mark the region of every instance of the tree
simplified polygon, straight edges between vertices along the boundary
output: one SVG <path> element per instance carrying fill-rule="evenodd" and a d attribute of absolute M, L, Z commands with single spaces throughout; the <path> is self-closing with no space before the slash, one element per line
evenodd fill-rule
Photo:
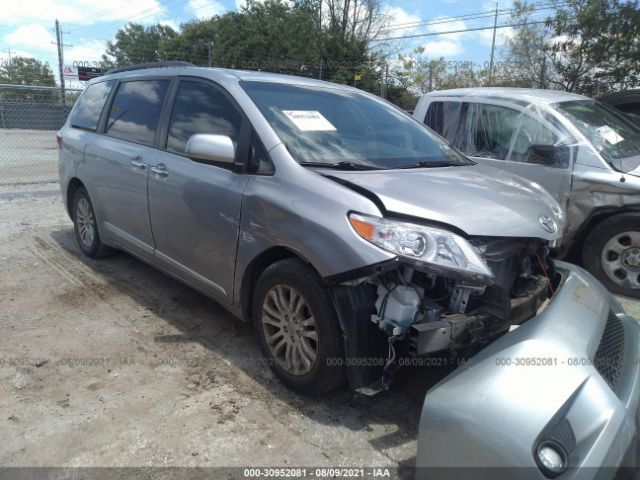
<path fill-rule="evenodd" d="M 0 83 L 20 85 L 56 86 L 53 73 L 48 63 L 43 63 L 33 58 L 16 56 L 7 62 L 3 62 L 0 66 Z"/>
<path fill-rule="evenodd" d="M 507 66 L 500 74 L 500 80 L 520 86 L 551 87 L 592 96 L 610 91 L 630 88 L 640 85 L 640 0 L 569 0 L 562 2 L 554 14 L 544 24 L 536 23 L 531 18 L 535 7 L 524 2 L 517 2 L 511 22 L 522 25 L 516 28 L 514 37 L 508 41 L 502 62 Z"/>
<path fill-rule="evenodd" d="M 205 20 L 196 20 L 182 24 L 180 33 L 159 25 L 146 28 L 136 24 L 130 24 L 118 31 L 114 41 L 108 43 L 104 59 L 116 65 L 171 59 L 188 61 L 198 65 L 208 66 L 211 57 L 211 66 L 269 71 L 307 76 L 353 85 L 379 94 L 384 70 L 383 59 L 370 50 L 369 43 L 385 24 L 387 18 L 382 13 L 382 0 L 267 0 L 263 1 L 247 0 L 247 4 L 238 11 L 217 15 Z"/>
<path fill-rule="evenodd" d="M 558 74 L 557 84 L 566 90 L 595 95 L 614 90 L 630 88 L 640 85 L 640 0 L 568 0 L 565 6 L 559 9 L 552 23 L 554 38 L 550 45 L 555 69 Z"/>
<path fill-rule="evenodd" d="M 106 52 L 103 56 L 103 62 L 106 67 L 167 60 L 169 57 L 167 48 L 168 42 L 178 36 L 178 32 L 168 26 L 158 24 L 147 27 L 139 24 L 129 23 L 115 34 L 115 41 L 108 41 Z"/>
<path fill-rule="evenodd" d="M 409 55 L 399 55 L 402 70 L 396 70 L 395 81 L 403 76 L 410 79 L 408 88 L 420 94 L 439 89 L 447 89 L 484 86 L 488 84 L 488 73 L 487 69 L 474 70 L 474 66 L 469 62 L 459 62 L 449 63 L 442 57 L 435 59 L 430 59 L 424 55 L 424 47 L 418 47 Z"/>
<path fill-rule="evenodd" d="M 500 67 L 495 74 L 495 84 L 509 86 L 546 88 L 549 83 L 549 79 L 552 74 L 553 60 L 550 56 L 551 52 L 550 45 L 552 33 L 548 25 L 542 24 L 533 18 L 536 6 L 525 2 L 515 1 L 509 23 L 521 26 L 515 28 L 514 35 L 508 39 L 500 57 Z"/>
<path fill-rule="evenodd" d="M 16 85 L 50 86 L 56 86 L 54 75 L 48 63 L 43 63 L 38 60 L 31 58 L 16 56 L 7 62 L 3 62 L 0 66 L 0 83 Z M 49 90 L 32 90 L 5 88 L 0 91 L 0 98 L 5 99 L 39 102 L 50 101 L 54 98 L 53 92 Z"/>

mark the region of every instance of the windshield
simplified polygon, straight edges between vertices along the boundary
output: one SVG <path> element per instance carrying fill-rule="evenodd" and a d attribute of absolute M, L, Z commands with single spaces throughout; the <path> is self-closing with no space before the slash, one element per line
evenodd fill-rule
<path fill-rule="evenodd" d="M 570 120 L 593 145 L 607 162 L 611 163 L 615 167 L 624 171 L 626 163 L 635 164 L 636 159 L 640 158 L 640 130 L 621 114 L 602 104 L 589 100 L 578 100 L 558 103 L 554 106 L 560 113 Z"/>
<path fill-rule="evenodd" d="M 338 88 L 314 87 L 262 82 L 241 82 L 242 86 L 270 124 L 295 160 L 302 164 L 343 168 L 389 169 L 455 165 L 467 165 L 472 163 L 452 148 L 443 140 L 406 114 L 387 104 L 360 93 Z"/>

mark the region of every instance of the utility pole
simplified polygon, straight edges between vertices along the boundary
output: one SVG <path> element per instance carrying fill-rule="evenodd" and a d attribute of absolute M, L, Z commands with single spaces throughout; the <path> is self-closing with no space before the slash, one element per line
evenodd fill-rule
<path fill-rule="evenodd" d="M 56 18 L 55 22 L 56 36 L 57 49 L 58 57 L 59 71 L 61 90 L 62 104 L 65 105 L 66 104 L 65 93 L 65 84 L 63 72 L 63 50 L 62 33 L 60 29 L 60 25 L 58 20 Z"/>
<path fill-rule="evenodd" d="M 381 84 L 381 92 L 380 94 L 381 98 L 386 99 L 387 93 L 388 73 L 388 65 L 385 60 L 385 66 Z"/>
<path fill-rule="evenodd" d="M 433 60 L 429 65 L 429 71 L 428 92 L 434 91 L 433 90 L 433 82 L 434 78 L 433 77 L 434 69 Z"/>
<path fill-rule="evenodd" d="M 318 32 L 319 40 L 318 44 L 319 48 L 319 74 L 318 78 L 322 81 L 323 67 L 323 46 L 322 39 L 323 41 L 322 22 L 322 6 L 323 0 L 319 0 L 318 7 Z"/>
<path fill-rule="evenodd" d="M 498 9 L 498 3 L 496 3 L 495 13 L 494 20 L 494 24 L 493 35 L 491 52 L 489 72 L 489 86 L 491 86 L 493 82 L 494 55 L 495 51 L 495 44 L 497 27 Z"/>
<path fill-rule="evenodd" d="M 212 42 L 209 38 L 207 45 L 208 51 L 208 66 L 211 67 L 212 65 Z"/>
<path fill-rule="evenodd" d="M 546 84 L 545 80 L 546 76 L 546 52 L 544 48 L 543 49 L 543 55 L 541 68 L 540 77 L 540 88 L 544 89 L 546 88 Z"/>
<path fill-rule="evenodd" d="M 5 52 L 5 50 L 8 54 L 8 62 L 11 62 L 11 48 L 9 47 L 8 49 L 4 50 L 5 49 L 1 50 L 0 51 Z"/>

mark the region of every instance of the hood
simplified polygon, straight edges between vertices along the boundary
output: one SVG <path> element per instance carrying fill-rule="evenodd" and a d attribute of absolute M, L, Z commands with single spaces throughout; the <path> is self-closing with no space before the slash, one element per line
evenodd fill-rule
<path fill-rule="evenodd" d="M 401 170 L 355 171 L 323 170 L 325 176 L 353 184 L 374 194 L 382 203 L 388 212 L 417 217 L 454 226 L 471 236 L 490 236 L 542 238 L 551 241 L 561 237 L 564 227 L 564 218 L 560 206 L 548 192 L 535 183 L 493 167 L 476 164 L 476 165 Z M 557 227 L 555 232 L 550 232 L 543 227 L 543 223 L 549 224 L 549 219 L 553 220 Z"/>

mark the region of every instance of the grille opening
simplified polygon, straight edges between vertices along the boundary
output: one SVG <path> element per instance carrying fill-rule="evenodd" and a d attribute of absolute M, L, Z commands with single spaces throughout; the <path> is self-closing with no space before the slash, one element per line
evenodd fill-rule
<path fill-rule="evenodd" d="M 613 391 L 617 392 L 622 373 L 625 355 L 625 333 L 623 324 L 616 315 L 610 312 L 605 326 L 602 338 L 595 355 L 594 362 L 594 366 Z"/>

